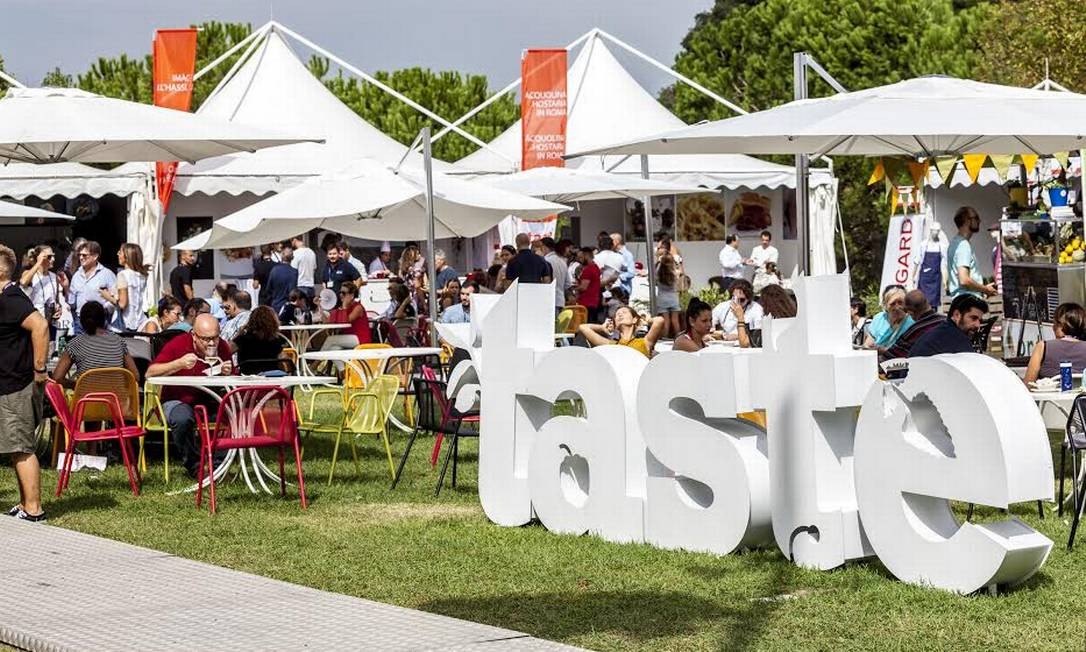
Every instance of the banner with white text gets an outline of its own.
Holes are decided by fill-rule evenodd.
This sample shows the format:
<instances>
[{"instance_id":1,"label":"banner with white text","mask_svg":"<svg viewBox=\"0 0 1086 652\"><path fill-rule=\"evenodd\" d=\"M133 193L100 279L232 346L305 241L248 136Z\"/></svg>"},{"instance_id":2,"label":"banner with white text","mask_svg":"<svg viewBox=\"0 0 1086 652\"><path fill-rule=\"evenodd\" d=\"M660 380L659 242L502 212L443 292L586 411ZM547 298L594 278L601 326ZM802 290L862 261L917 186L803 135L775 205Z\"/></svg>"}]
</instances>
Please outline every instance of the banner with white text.
<instances>
[{"instance_id":1,"label":"banner with white text","mask_svg":"<svg viewBox=\"0 0 1086 652\"><path fill-rule=\"evenodd\" d=\"M521 107L522 129L522 170L548 166L564 168L567 118L567 52L563 49L532 49L525 52L522 61L522 96Z\"/></svg>"},{"instance_id":2,"label":"banner with white text","mask_svg":"<svg viewBox=\"0 0 1086 652\"><path fill-rule=\"evenodd\" d=\"M193 88L197 41L197 28L167 29L157 30L153 44L153 103L157 106L183 111L190 111ZM156 167L156 182L163 215L165 215L174 183L177 162L157 162Z\"/></svg>"}]
</instances>

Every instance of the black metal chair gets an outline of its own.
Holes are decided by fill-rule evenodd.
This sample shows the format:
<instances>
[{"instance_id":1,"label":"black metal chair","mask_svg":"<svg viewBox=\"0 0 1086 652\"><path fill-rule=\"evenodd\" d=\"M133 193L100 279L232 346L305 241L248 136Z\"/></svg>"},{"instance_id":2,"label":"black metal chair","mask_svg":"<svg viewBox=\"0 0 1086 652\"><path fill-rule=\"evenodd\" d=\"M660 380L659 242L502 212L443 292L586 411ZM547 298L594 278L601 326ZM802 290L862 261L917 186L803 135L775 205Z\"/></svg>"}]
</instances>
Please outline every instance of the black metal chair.
<instances>
[{"instance_id":1,"label":"black metal chair","mask_svg":"<svg viewBox=\"0 0 1086 652\"><path fill-rule=\"evenodd\" d=\"M1070 452L1072 472L1072 491L1074 512L1067 547L1071 550L1083 510L1083 504L1086 499L1086 483L1080 481L1079 473L1082 468L1081 452L1086 450L1086 395L1079 395L1075 399L1068 417L1064 438L1061 447L1059 474L1058 513L1062 516L1064 503L1065 465L1068 452Z\"/></svg>"},{"instance_id":2,"label":"black metal chair","mask_svg":"<svg viewBox=\"0 0 1086 652\"><path fill-rule=\"evenodd\" d=\"M972 347L975 352L981 354L985 354L988 349L991 332L995 323L998 319L998 315L993 315L985 320L972 339Z\"/></svg>"},{"instance_id":3,"label":"black metal chair","mask_svg":"<svg viewBox=\"0 0 1086 652\"><path fill-rule=\"evenodd\" d=\"M463 425L470 422L478 423L479 413L475 411L465 413L458 411L452 401L446 398L447 384L440 380L416 377L412 379L416 404L416 423L394 476L392 488L396 487L401 476L412 447L420 432L425 431L435 435L451 437L435 490L435 496L439 496L451 458L453 467L452 486L456 487L459 438L465 437L478 437L478 430L464 430Z\"/></svg>"}]
</instances>

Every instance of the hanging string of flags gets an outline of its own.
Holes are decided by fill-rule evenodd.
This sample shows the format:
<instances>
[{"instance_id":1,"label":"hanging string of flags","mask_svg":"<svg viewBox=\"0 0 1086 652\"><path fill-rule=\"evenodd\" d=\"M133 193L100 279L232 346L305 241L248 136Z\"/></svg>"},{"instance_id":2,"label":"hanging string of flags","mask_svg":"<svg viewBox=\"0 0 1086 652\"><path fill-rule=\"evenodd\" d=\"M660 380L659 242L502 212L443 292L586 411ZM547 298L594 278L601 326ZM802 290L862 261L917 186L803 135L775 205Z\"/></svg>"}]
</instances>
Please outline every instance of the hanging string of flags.
<instances>
[{"instance_id":1,"label":"hanging string of flags","mask_svg":"<svg viewBox=\"0 0 1086 652\"><path fill-rule=\"evenodd\" d=\"M1078 155L1065 152L1045 157L1034 154L1006 155L969 154L955 157L942 157L917 161L903 158L884 157L875 159L875 164L867 182L870 187L882 181L893 212L901 204L900 189L909 185L915 201L924 185L949 185L952 181L965 182L958 174L963 169L970 184L976 184L984 169L990 169L1000 184L1022 180L1022 170L1026 170L1026 181L1031 184L1042 183L1062 177L1072 177L1081 175L1081 162Z\"/></svg>"}]
</instances>

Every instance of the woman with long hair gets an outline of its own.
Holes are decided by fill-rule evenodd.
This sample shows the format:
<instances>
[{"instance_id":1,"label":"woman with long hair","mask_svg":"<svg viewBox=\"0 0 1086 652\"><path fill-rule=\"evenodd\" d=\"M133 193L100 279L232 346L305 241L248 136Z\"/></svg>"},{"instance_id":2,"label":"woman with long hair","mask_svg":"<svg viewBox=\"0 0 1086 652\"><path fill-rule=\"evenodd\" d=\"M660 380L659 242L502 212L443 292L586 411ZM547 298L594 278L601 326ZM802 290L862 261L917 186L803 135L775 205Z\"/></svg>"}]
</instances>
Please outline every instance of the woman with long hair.
<instances>
[{"instance_id":1,"label":"woman with long hair","mask_svg":"<svg viewBox=\"0 0 1086 652\"><path fill-rule=\"evenodd\" d=\"M679 336L682 330L679 295L677 287L678 279L678 271L673 257L667 253L663 253L656 264L656 313L664 318L666 329L666 336L674 338Z\"/></svg>"},{"instance_id":2,"label":"woman with long hair","mask_svg":"<svg viewBox=\"0 0 1086 652\"><path fill-rule=\"evenodd\" d=\"M1033 348L1024 379L1026 383L1060 374L1060 362L1071 362L1073 372L1083 371L1086 366L1086 309L1076 303L1059 304L1053 318L1054 339L1039 342Z\"/></svg>"},{"instance_id":3,"label":"woman with long hair","mask_svg":"<svg viewBox=\"0 0 1086 652\"><path fill-rule=\"evenodd\" d=\"M614 319L609 319L603 324L584 323L578 327L578 331L592 347L610 345L627 346L651 358L656 343L665 330L664 318L658 316L651 319L648 330L641 338L637 334L642 322L642 316L632 306L623 306L616 311Z\"/></svg>"},{"instance_id":4,"label":"woman with long hair","mask_svg":"<svg viewBox=\"0 0 1086 652\"><path fill-rule=\"evenodd\" d=\"M424 296L427 289L425 273L425 263L417 246L409 244L402 252L399 261L399 275L407 289L414 302L421 301L418 297Z\"/></svg>"},{"instance_id":5,"label":"woman with long hair","mask_svg":"<svg viewBox=\"0 0 1086 652\"><path fill-rule=\"evenodd\" d=\"M439 295L439 300L438 305L439 313L444 311L447 308L453 305L458 305L460 300L461 283L459 279L454 277L449 279Z\"/></svg>"},{"instance_id":6,"label":"woman with long hair","mask_svg":"<svg viewBox=\"0 0 1086 652\"><path fill-rule=\"evenodd\" d=\"M797 314L797 305L795 301L789 293L778 285L768 285L762 289L760 296L759 301L763 309L763 313L777 319L795 317Z\"/></svg>"},{"instance_id":7,"label":"woman with long hair","mask_svg":"<svg viewBox=\"0 0 1086 652\"><path fill-rule=\"evenodd\" d=\"M337 350L352 349L361 344L371 342L369 322L365 308L358 298L358 289L353 283L343 283L340 288L339 295L339 306L329 312L327 323L337 324L349 324L348 328L340 330L338 334L329 336L322 345L322 350Z\"/></svg>"},{"instance_id":8,"label":"woman with long hair","mask_svg":"<svg viewBox=\"0 0 1086 652\"><path fill-rule=\"evenodd\" d=\"M52 329L63 314L66 303L61 287L61 283L57 273L53 271L55 263L55 256L53 248L47 245L38 245L29 251L23 262L24 269L19 277L19 283L25 293L27 293L34 307L46 318Z\"/></svg>"},{"instance_id":9,"label":"woman with long hair","mask_svg":"<svg viewBox=\"0 0 1086 652\"><path fill-rule=\"evenodd\" d=\"M120 266L117 276L116 295L113 295L107 287L100 290L101 296L117 307L113 327L118 330L139 331L147 321L146 312L143 305L144 292L147 285L148 269L143 262L143 252L139 245L134 243L123 243L120 248L117 255Z\"/></svg>"},{"instance_id":10,"label":"woman with long hair","mask_svg":"<svg viewBox=\"0 0 1086 652\"><path fill-rule=\"evenodd\" d=\"M280 335L279 321L273 309L267 306L258 306L251 311L249 319L239 335L230 341L231 350L236 353L240 372L247 375L262 375L281 374L283 371L278 360L282 358L285 341Z\"/></svg>"}]
</instances>

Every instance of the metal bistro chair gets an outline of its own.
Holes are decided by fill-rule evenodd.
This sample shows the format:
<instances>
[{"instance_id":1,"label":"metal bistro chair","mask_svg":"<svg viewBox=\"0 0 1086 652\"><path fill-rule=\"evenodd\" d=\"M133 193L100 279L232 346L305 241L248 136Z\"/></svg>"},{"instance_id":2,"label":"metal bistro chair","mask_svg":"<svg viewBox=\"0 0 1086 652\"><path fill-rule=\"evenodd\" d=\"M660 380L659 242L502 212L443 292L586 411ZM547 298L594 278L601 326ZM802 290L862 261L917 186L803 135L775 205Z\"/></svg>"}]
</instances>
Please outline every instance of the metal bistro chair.
<instances>
[{"instance_id":1,"label":"metal bistro chair","mask_svg":"<svg viewBox=\"0 0 1086 652\"><path fill-rule=\"evenodd\" d=\"M210 423L206 406L196 405L196 424L201 440L201 448L197 482L196 507L202 504L204 477L209 479L210 501L210 513L215 514L217 510L214 461L214 453L221 450L270 447L278 449L279 472L281 495L286 496L285 465L285 453L288 448L293 448L301 504L303 511L307 507L298 428L295 420L296 408L290 394L282 388L273 386L240 387L226 393L219 407L215 425Z\"/></svg>"},{"instance_id":2,"label":"metal bistro chair","mask_svg":"<svg viewBox=\"0 0 1086 652\"><path fill-rule=\"evenodd\" d=\"M1075 399L1068 417L1064 440L1061 444L1059 475L1058 515L1063 516L1065 463L1069 451L1071 459L1073 507L1074 511L1068 542L1068 550L1072 548L1077 529L1083 510L1083 504L1086 499L1086 483L1081 482L1079 475L1082 468L1081 452L1086 450L1086 395L1079 395Z\"/></svg>"},{"instance_id":3,"label":"metal bistro chair","mask_svg":"<svg viewBox=\"0 0 1086 652\"><path fill-rule=\"evenodd\" d=\"M459 438L467 436L479 436L476 431L461 431L462 423L478 422L478 412L462 413L457 410L446 397L447 385L443 381L417 377L413 379L417 409L417 418L415 426L394 477L392 487L394 489L401 476L412 446L421 431L429 431L439 436L448 435L452 437L452 441L447 449L445 459L435 490L435 496L439 496L450 459L453 463L453 487L456 483L458 447Z\"/></svg>"},{"instance_id":4,"label":"metal bistro chair","mask_svg":"<svg viewBox=\"0 0 1086 652\"><path fill-rule=\"evenodd\" d=\"M345 429L349 434L349 443L357 474L361 477L362 473L355 444L355 437L366 434L379 436L383 441L391 475L395 475L388 432L388 417L395 402L400 383L397 377L388 374L376 376L368 382L365 389L350 396L345 407L336 435L328 482L333 480L341 439Z\"/></svg>"},{"instance_id":5,"label":"metal bistro chair","mask_svg":"<svg viewBox=\"0 0 1086 652\"><path fill-rule=\"evenodd\" d=\"M69 484L76 446L81 442L91 442L117 440L121 450L122 459L128 473L132 494L138 498L142 479L132 459L128 444L129 440L143 437L144 431L140 426L127 426L118 395L111 392L88 392L75 401L73 410L69 407L64 389L57 383L49 380L44 391L67 437L64 466L59 475L55 496L60 497ZM86 420L109 421L111 426L95 431L86 431L81 427Z\"/></svg>"}]
</instances>

